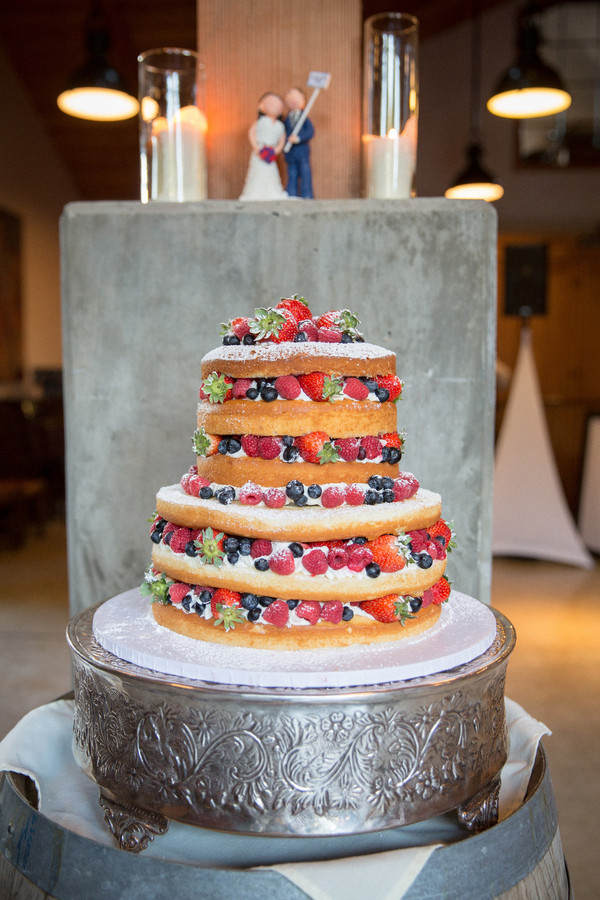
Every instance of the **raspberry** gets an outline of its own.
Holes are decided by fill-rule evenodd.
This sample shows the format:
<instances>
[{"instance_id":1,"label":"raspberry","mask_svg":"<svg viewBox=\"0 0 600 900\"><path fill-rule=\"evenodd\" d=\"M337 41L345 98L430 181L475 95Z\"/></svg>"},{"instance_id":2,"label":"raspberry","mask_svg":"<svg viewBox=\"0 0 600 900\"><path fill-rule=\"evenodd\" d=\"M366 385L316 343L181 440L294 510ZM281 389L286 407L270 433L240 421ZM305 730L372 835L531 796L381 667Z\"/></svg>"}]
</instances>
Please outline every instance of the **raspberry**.
<instances>
[{"instance_id":1,"label":"raspberry","mask_svg":"<svg viewBox=\"0 0 600 900\"><path fill-rule=\"evenodd\" d=\"M338 570L346 566L348 561L348 552L343 548L334 547L330 549L327 557L329 566L334 570Z\"/></svg>"},{"instance_id":2,"label":"raspberry","mask_svg":"<svg viewBox=\"0 0 600 900\"><path fill-rule=\"evenodd\" d=\"M269 560L269 567L275 574L283 576L291 574L295 571L295 559L292 552L289 548L285 548L278 551L271 556Z\"/></svg>"},{"instance_id":3,"label":"raspberry","mask_svg":"<svg viewBox=\"0 0 600 900\"><path fill-rule=\"evenodd\" d=\"M263 459L268 460L272 460L276 458L280 455L282 447L282 442L279 437L269 436L258 438L258 455Z\"/></svg>"},{"instance_id":4,"label":"raspberry","mask_svg":"<svg viewBox=\"0 0 600 900\"><path fill-rule=\"evenodd\" d=\"M426 545L425 550L431 556L433 560L440 559L444 559L446 555L444 548L435 540L429 540Z\"/></svg>"},{"instance_id":5,"label":"raspberry","mask_svg":"<svg viewBox=\"0 0 600 900\"><path fill-rule=\"evenodd\" d=\"M318 329L318 335L317 339L319 342L336 343L341 342L342 337L342 333L339 329L331 327L326 329L322 327Z\"/></svg>"},{"instance_id":6,"label":"raspberry","mask_svg":"<svg viewBox=\"0 0 600 900\"><path fill-rule=\"evenodd\" d=\"M272 552L272 544L270 541L263 539L258 539L253 542L250 553L252 559L256 559L262 557L270 556Z\"/></svg>"},{"instance_id":7,"label":"raspberry","mask_svg":"<svg viewBox=\"0 0 600 900\"><path fill-rule=\"evenodd\" d=\"M230 327L231 331L241 340L250 330L248 317L238 317L231 320Z\"/></svg>"},{"instance_id":8,"label":"raspberry","mask_svg":"<svg viewBox=\"0 0 600 900\"><path fill-rule=\"evenodd\" d=\"M322 549L314 549L302 557L302 564L311 575L316 576L314 575L324 574L328 568L328 561L327 556Z\"/></svg>"},{"instance_id":9,"label":"raspberry","mask_svg":"<svg viewBox=\"0 0 600 900\"><path fill-rule=\"evenodd\" d=\"M245 398L246 393L248 389L252 386L252 381L249 379L237 379L234 385L233 390L233 398L237 399L241 399Z\"/></svg>"},{"instance_id":10,"label":"raspberry","mask_svg":"<svg viewBox=\"0 0 600 900\"><path fill-rule=\"evenodd\" d=\"M352 399L358 401L366 400L369 395L369 390L363 382L356 378L351 377L346 379L345 385L343 389L343 393Z\"/></svg>"},{"instance_id":11,"label":"raspberry","mask_svg":"<svg viewBox=\"0 0 600 900\"><path fill-rule=\"evenodd\" d=\"M361 439L361 445L366 452L366 459L372 460L381 456L382 443L376 436L366 436Z\"/></svg>"},{"instance_id":12,"label":"raspberry","mask_svg":"<svg viewBox=\"0 0 600 900\"><path fill-rule=\"evenodd\" d=\"M427 550L428 536L427 532L424 529L409 532L409 536L413 553L420 553Z\"/></svg>"},{"instance_id":13,"label":"raspberry","mask_svg":"<svg viewBox=\"0 0 600 900\"><path fill-rule=\"evenodd\" d=\"M337 485L333 485L326 488L323 492L321 498L322 506L326 508L334 508L343 504L345 499L345 490L341 487Z\"/></svg>"},{"instance_id":14,"label":"raspberry","mask_svg":"<svg viewBox=\"0 0 600 900\"><path fill-rule=\"evenodd\" d=\"M189 488L189 483L191 476L189 472L183 475L180 480L180 485L182 489L183 489L185 493L190 494L191 492Z\"/></svg>"},{"instance_id":15,"label":"raspberry","mask_svg":"<svg viewBox=\"0 0 600 900\"><path fill-rule=\"evenodd\" d=\"M298 398L301 392L300 384L297 378L292 375L285 375L277 378L274 383L274 386L280 396L287 400L293 400Z\"/></svg>"},{"instance_id":16,"label":"raspberry","mask_svg":"<svg viewBox=\"0 0 600 900\"><path fill-rule=\"evenodd\" d=\"M268 488L263 493L262 498L265 504L269 508L280 508L286 505L286 495L284 491L278 488Z\"/></svg>"},{"instance_id":17,"label":"raspberry","mask_svg":"<svg viewBox=\"0 0 600 900\"><path fill-rule=\"evenodd\" d=\"M170 543L171 550L176 553L183 553L187 544L191 538L191 531L187 528L177 528L173 534Z\"/></svg>"},{"instance_id":18,"label":"raspberry","mask_svg":"<svg viewBox=\"0 0 600 900\"><path fill-rule=\"evenodd\" d=\"M282 600L276 600L265 608L262 614L262 617L265 622L276 627L284 627L287 623L289 619L289 609L286 603Z\"/></svg>"},{"instance_id":19,"label":"raspberry","mask_svg":"<svg viewBox=\"0 0 600 900\"><path fill-rule=\"evenodd\" d=\"M262 489L261 487L251 482L247 482L239 489L239 501L244 505L256 505L261 502L263 498Z\"/></svg>"},{"instance_id":20,"label":"raspberry","mask_svg":"<svg viewBox=\"0 0 600 900\"><path fill-rule=\"evenodd\" d=\"M346 487L345 496L346 503L352 506L358 506L364 504L366 490L363 485L355 484L351 484Z\"/></svg>"},{"instance_id":21,"label":"raspberry","mask_svg":"<svg viewBox=\"0 0 600 900\"><path fill-rule=\"evenodd\" d=\"M434 594L432 588L425 590L422 596L422 608L426 608L434 602Z\"/></svg>"},{"instance_id":22,"label":"raspberry","mask_svg":"<svg viewBox=\"0 0 600 900\"><path fill-rule=\"evenodd\" d=\"M363 545L350 545L348 548L348 561L347 566L351 571L360 572L373 561L373 556L370 550Z\"/></svg>"},{"instance_id":23,"label":"raspberry","mask_svg":"<svg viewBox=\"0 0 600 900\"><path fill-rule=\"evenodd\" d=\"M169 597L172 604L179 604L190 591L190 587L188 584L175 582L169 586Z\"/></svg>"},{"instance_id":24,"label":"raspberry","mask_svg":"<svg viewBox=\"0 0 600 900\"><path fill-rule=\"evenodd\" d=\"M210 481L203 477L196 475L190 475L188 485L188 493L193 496L198 496L199 492L202 487L207 487L210 485Z\"/></svg>"},{"instance_id":25,"label":"raspberry","mask_svg":"<svg viewBox=\"0 0 600 900\"><path fill-rule=\"evenodd\" d=\"M304 319L298 323L298 327L299 331L303 331L306 335L308 341L313 342L317 341L318 337L318 329L316 325L312 319L308 318L309 319Z\"/></svg>"},{"instance_id":26,"label":"raspberry","mask_svg":"<svg viewBox=\"0 0 600 900\"><path fill-rule=\"evenodd\" d=\"M343 610L343 603L338 600L333 601L323 602L321 610L321 619L337 625L342 620Z\"/></svg>"},{"instance_id":27,"label":"raspberry","mask_svg":"<svg viewBox=\"0 0 600 900\"><path fill-rule=\"evenodd\" d=\"M394 480L394 494L397 501L408 499L416 493L419 487L419 483L415 476L410 473L401 473L399 477Z\"/></svg>"},{"instance_id":28,"label":"raspberry","mask_svg":"<svg viewBox=\"0 0 600 900\"><path fill-rule=\"evenodd\" d=\"M338 438L334 440L334 445L338 452L341 459L347 462L353 462L357 460L359 454L360 446L358 439L354 438Z\"/></svg>"},{"instance_id":29,"label":"raspberry","mask_svg":"<svg viewBox=\"0 0 600 900\"><path fill-rule=\"evenodd\" d=\"M242 448L245 454L250 457L257 457L259 454L258 448L259 442L259 438L255 435L244 435L241 439Z\"/></svg>"},{"instance_id":30,"label":"raspberry","mask_svg":"<svg viewBox=\"0 0 600 900\"><path fill-rule=\"evenodd\" d=\"M311 625L315 625L321 615L321 604L316 601L303 601L296 607L295 612L298 617L307 620Z\"/></svg>"}]
</instances>

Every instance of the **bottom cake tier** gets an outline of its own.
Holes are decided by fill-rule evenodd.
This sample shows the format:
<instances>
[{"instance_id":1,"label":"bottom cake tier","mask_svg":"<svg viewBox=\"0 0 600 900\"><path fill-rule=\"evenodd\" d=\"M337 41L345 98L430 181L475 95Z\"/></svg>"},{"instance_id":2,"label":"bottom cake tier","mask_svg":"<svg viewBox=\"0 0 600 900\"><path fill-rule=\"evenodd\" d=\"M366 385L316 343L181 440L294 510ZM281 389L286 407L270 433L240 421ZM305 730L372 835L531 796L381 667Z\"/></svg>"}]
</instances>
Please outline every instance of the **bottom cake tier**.
<instances>
[{"instance_id":1,"label":"bottom cake tier","mask_svg":"<svg viewBox=\"0 0 600 900\"><path fill-rule=\"evenodd\" d=\"M507 757L504 691L506 668L516 639L510 622L493 610L497 632L490 648L469 662L450 670L408 680L341 688L250 688L228 683L227 672L219 684L159 673L120 659L96 642L92 626L95 610L88 610L71 620L68 635L73 657L75 694L74 757L85 773L99 785L109 820L111 804L131 806L164 818L226 831L281 836L341 835L379 830L417 822L457 808L462 822L477 831L496 822L499 773Z\"/></svg>"}]
</instances>

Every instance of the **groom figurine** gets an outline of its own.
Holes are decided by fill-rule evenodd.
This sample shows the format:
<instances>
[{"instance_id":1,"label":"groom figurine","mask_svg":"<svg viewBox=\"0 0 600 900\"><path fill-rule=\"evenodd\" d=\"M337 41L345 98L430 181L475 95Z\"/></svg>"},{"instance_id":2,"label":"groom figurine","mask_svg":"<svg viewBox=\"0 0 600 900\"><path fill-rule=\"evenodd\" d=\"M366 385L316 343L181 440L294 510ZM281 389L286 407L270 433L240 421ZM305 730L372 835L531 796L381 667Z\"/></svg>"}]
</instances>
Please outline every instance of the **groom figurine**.
<instances>
[{"instance_id":1,"label":"groom figurine","mask_svg":"<svg viewBox=\"0 0 600 900\"><path fill-rule=\"evenodd\" d=\"M296 135L292 133L306 105L306 98L304 92L296 87L292 87L286 94L285 101L289 111L284 124L288 140L292 145L285 155L288 173L288 178L286 189L288 196L292 197L313 198L309 142L314 134L314 127L307 117Z\"/></svg>"}]
</instances>

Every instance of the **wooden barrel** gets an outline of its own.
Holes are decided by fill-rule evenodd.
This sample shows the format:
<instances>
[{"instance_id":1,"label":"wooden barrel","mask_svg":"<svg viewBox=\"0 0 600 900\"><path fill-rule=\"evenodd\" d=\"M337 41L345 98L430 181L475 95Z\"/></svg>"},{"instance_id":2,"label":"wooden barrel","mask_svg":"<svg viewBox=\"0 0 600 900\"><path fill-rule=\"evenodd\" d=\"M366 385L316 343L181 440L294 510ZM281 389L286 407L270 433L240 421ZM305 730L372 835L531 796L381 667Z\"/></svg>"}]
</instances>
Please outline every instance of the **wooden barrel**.
<instances>
[{"instance_id":1,"label":"wooden barrel","mask_svg":"<svg viewBox=\"0 0 600 900\"><path fill-rule=\"evenodd\" d=\"M34 809L29 781L21 776L5 775L0 786L0 896L5 900L82 900L129 897L139 900L189 900L210 896L211 900L306 900L307 895L275 870L218 868L211 865L210 855L202 867L170 862L141 854L136 855L86 839L55 824ZM524 805L506 820L480 834L465 837L436 850L404 896L404 900L424 900L435 896L449 900L524 900L541 897L545 900L569 900L571 893L557 823L557 809L544 753L540 747ZM266 841L260 836L243 837L243 841ZM312 838L309 843L324 841L328 838ZM293 838L305 844L306 838Z\"/></svg>"}]
</instances>

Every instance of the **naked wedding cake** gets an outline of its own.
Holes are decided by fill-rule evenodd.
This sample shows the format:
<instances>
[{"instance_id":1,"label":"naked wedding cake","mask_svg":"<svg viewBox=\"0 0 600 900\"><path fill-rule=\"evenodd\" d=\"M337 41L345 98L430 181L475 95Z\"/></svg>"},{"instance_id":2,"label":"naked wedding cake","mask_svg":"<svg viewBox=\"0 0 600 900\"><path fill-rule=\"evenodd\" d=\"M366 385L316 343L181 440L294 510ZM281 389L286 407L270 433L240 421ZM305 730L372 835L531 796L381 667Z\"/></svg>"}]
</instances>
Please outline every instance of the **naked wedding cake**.
<instances>
[{"instance_id":1,"label":"naked wedding cake","mask_svg":"<svg viewBox=\"0 0 600 900\"><path fill-rule=\"evenodd\" d=\"M160 626L198 640L258 648L294 650L396 641L433 627L451 590L445 572L447 554L453 542L451 529L441 516L441 496L421 487L415 476L400 469L404 437L397 431L397 402L404 386L396 373L396 354L365 341L358 329L359 321L347 308L314 316L303 299L293 297L224 324L221 345L202 359L196 430L192 438L196 462L177 484L159 489L151 530L152 560L142 589L152 600L154 617Z\"/></svg>"}]
</instances>

